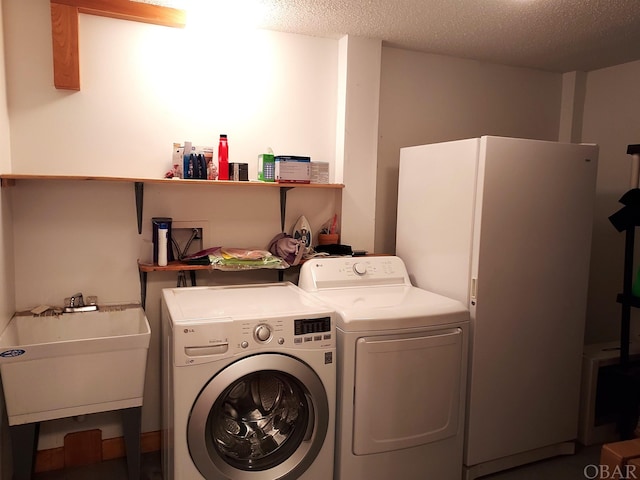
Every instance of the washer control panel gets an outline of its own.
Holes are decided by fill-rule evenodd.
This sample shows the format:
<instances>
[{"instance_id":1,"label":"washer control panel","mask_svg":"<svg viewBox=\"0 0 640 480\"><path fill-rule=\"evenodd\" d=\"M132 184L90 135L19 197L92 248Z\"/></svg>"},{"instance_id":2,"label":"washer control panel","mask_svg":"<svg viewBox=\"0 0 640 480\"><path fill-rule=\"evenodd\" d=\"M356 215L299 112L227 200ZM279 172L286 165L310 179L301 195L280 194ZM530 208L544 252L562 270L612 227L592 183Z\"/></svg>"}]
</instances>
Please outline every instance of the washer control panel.
<instances>
[{"instance_id":1,"label":"washer control panel","mask_svg":"<svg viewBox=\"0 0 640 480\"><path fill-rule=\"evenodd\" d=\"M345 257L315 258L304 263L300 273L299 286L306 291L315 291L325 288L339 288L361 286L386 285L411 285L404 262L397 256L379 256L377 257Z\"/></svg>"},{"instance_id":2,"label":"washer control panel","mask_svg":"<svg viewBox=\"0 0 640 480\"><path fill-rule=\"evenodd\" d=\"M195 322L173 327L174 359L176 366L185 366L209 362L244 352L290 348L295 349L318 349L335 348L336 343L333 314L328 312L314 317L280 317L267 320L221 320Z\"/></svg>"},{"instance_id":3,"label":"washer control panel","mask_svg":"<svg viewBox=\"0 0 640 480\"><path fill-rule=\"evenodd\" d=\"M275 319L271 321L255 322L245 321L241 322L240 337L237 347L243 350L247 350L259 348L285 346L283 347L325 348L335 345L332 316L320 316L313 318L301 318Z\"/></svg>"}]
</instances>

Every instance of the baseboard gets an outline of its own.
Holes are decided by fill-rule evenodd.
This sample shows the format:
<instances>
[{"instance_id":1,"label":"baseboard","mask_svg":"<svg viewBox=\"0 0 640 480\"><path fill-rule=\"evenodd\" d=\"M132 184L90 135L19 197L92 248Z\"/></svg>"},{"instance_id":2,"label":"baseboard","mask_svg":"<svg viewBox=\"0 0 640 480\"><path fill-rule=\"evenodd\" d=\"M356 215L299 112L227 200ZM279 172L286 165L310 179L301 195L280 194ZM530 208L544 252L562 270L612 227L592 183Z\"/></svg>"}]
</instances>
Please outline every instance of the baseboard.
<instances>
[{"instance_id":1,"label":"baseboard","mask_svg":"<svg viewBox=\"0 0 640 480\"><path fill-rule=\"evenodd\" d=\"M568 441L539 448L492 460L471 466L463 466L463 480L475 480L476 478L495 473L515 467L560 455L571 455L575 453L575 442Z\"/></svg>"},{"instance_id":2,"label":"baseboard","mask_svg":"<svg viewBox=\"0 0 640 480\"><path fill-rule=\"evenodd\" d=\"M126 457L124 437L119 437L101 440L101 430L89 430L65 435L64 446L45 450L37 451L35 469L36 473L58 470L71 466L84 465ZM147 453L157 451L161 449L161 431L154 431L141 433L141 453Z\"/></svg>"}]
</instances>

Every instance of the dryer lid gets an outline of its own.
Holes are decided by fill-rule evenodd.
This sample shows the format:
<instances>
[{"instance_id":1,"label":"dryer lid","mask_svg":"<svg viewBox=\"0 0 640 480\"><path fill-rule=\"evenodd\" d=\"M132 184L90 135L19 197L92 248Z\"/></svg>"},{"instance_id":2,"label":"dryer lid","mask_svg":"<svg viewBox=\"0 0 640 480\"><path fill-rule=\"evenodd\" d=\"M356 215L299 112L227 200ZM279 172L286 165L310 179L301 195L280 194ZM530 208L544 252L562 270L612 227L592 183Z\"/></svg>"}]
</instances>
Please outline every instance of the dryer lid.
<instances>
[{"instance_id":1,"label":"dryer lid","mask_svg":"<svg viewBox=\"0 0 640 480\"><path fill-rule=\"evenodd\" d=\"M463 304L456 300L408 285L387 285L357 288L329 289L317 291L314 295L335 309L338 314L336 325L344 331L369 331L448 325L469 321L469 311Z\"/></svg>"}]
</instances>

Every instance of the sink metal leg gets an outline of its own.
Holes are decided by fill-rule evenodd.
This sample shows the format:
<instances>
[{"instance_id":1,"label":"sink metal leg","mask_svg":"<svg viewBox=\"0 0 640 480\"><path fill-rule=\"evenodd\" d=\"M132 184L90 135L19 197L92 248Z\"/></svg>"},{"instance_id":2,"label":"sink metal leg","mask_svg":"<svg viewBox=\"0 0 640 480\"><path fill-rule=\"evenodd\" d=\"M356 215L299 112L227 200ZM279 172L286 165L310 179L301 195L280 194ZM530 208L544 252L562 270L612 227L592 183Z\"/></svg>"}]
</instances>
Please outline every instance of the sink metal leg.
<instances>
[{"instance_id":1,"label":"sink metal leg","mask_svg":"<svg viewBox=\"0 0 640 480\"><path fill-rule=\"evenodd\" d=\"M142 270L139 270L140 283L141 299L141 306L144 311L146 303L147 287L147 272L143 272Z\"/></svg>"},{"instance_id":2,"label":"sink metal leg","mask_svg":"<svg viewBox=\"0 0 640 480\"><path fill-rule=\"evenodd\" d=\"M13 480L30 480L34 471L37 448L39 429L39 422L20 425L10 426L10 433L12 446L13 468L14 471Z\"/></svg>"},{"instance_id":3,"label":"sink metal leg","mask_svg":"<svg viewBox=\"0 0 640 480\"><path fill-rule=\"evenodd\" d=\"M141 407L135 407L122 410L123 422L123 429L125 444L129 480L139 480L141 473Z\"/></svg>"}]
</instances>

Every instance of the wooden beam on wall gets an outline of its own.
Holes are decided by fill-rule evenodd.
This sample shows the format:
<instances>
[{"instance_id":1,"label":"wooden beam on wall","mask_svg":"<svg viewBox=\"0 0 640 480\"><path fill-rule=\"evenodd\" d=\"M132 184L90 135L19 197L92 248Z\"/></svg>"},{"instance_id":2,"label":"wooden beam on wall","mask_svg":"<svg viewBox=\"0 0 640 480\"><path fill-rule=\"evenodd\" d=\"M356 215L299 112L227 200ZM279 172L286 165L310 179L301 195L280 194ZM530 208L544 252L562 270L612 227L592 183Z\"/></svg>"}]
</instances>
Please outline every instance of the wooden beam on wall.
<instances>
[{"instance_id":1,"label":"wooden beam on wall","mask_svg":"<svg viewBox=\"0 0 640 480\"><path fill-rule=\"evenodd\" d=\"M51 2L51 16L54 72L54 86L59 89L80 90L79 57L78 32L78 12L77 7Z\"/></svg>"},{"instance_id":2,"label":"wooden beam on wall","mask_svg":"<svg viewBox=\"0 0 640 480\"><path fill-rule=\"evenodd\" d=\"M52 37L54 75L54 86L59 89L80 90L78 24L78 14L82 13L141 22L179 28L183 28L186 23L186 12L182 10L126 0L50 0L51 8Z\"/></svg>"}]
</instances>

